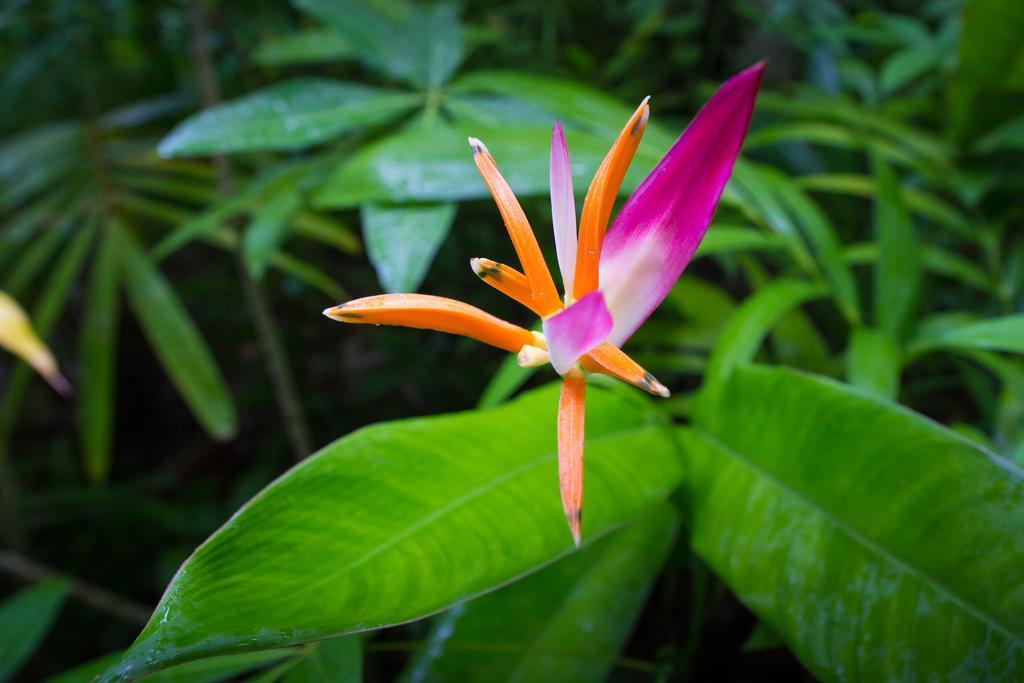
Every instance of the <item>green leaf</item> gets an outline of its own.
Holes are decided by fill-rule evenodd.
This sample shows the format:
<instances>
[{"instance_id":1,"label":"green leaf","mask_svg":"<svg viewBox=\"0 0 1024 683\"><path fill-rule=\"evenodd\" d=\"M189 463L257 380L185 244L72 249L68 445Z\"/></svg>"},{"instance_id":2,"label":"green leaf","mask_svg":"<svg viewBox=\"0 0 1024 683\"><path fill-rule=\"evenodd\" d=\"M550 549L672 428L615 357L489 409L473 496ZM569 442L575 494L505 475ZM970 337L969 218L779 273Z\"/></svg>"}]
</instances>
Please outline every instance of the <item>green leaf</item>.
<instances>
[{"instance_id":1,"label":"green leaf","mask_svg":"<svg viewBox=\"0 0 1024 683\"><path fill-rule=\"evenodd\" d=\"M742 652L753 652L770 649L781 648L786 646L784 639L773 629L763 621L759 621L756 625L753 631L744 643L742 647Z\"/></svg>"},{"instance_id":2,"label":"green leaf","mask_svg":"<svg viewBox=\"0 0 1024 683\"><path fill-rule=\"evenodd\" d=\"M921 282L920 249L911 220L903 203L899 187L899 179L894 172L879 159L873 159L874 173L878 189L874 213L874 230L879 256L874 278L874 306L876 322L881 330L897 341L903 338L915 313Z\"/></svg>"},{"instance_id":3,"label":"green leaf","mask_svg":"<svg viewBox=\"0 0 1024 683\"><path fill-rule=\"evenodd\" d=\"M197 420L210 435L219 439L229 439L237 432L237 420L232 399L210 350L171 286L127 231L118 229L125 289L129 303L151 346L175 387Z\"/></svg>"},{"instance_id":4,"label":"green leaf","mask_svg":"<svg viewBox=\"0 0 1024 683\"><path fill-rule=\"evenodd\" d=\"M1024 149L1024 116L1010 121L985 136L976 143L975 150L980 153L989 153L1008 150L1017 150Z\"/></svg>"},{"instance_id":5,"label":"green leaf","mask_svg":"<svg viewBox=\"0 0 1024 683\"><path fill-rule=\"evenodd\" d=\"M517 71L493 71L483 70L464 75L452 83L450 90L455 93L486 93L499 96L508 96L539 107L546 111L551 119L558 117L566 125L588 131L607 138L609 146L632 115L639 103L628 105L598 89L573 80ZM644 146L660 156L666 152L676 137L658 126L657 122L649 122L644 138Z\"/></svg>"},{"instance_id":6,"label":"green leaf","mask_svg":"<svg viewBox=\"0 0 1024 683\"><path fill-rule=\"evenodd\" d=\"M710 358L705 380L709 386L725 379L737 365L751 360L772 327L786 313L808 301L822 297L826 294L823 286L796 280L779 279L745 300L733 315L721 334Z\"/></svg>"},{"instance_id":7,"label":"green leaf","mask_svg":"<svg viewBox=\"0 0 1024 683\"><path fill-rule=\"evenodd\" d=\"M276 37L263 41L253 53L253 61L259 64L275 66L282 66L337 61L355 57L355 52L349 43L337 32L320 29L310 29Z\"/></svg>"},{"instance_id":8,"label":"green leaf","mask_svg":"<svg viewBox=\"0 0 1024 683\"><path fill-rule=\"evenodd\" d=\"M960 34L958 71L949 88L951 104L949 115L955 137L961 142L966 142L997 127L1020 112L1020 105L1024 98L1024 51L1020 39L1024 26L1024 4L999 0L969 0L963 10L962 29Z\"/></svg>"},{"instance_id":9,"label":"green leaf","mask_svg":"<svg viewBox=\"0 0 1024 683\"><path fill-rule=\"evenodd\" d=\"M335 280L321 270L311 265L301 258L297 258L283 252L274 252L270 258L270 262L277 270L298 280L306 285L323 293L332 301L339 302L350 298L344 288Z\"/></svg>"},{"instance_id":10,"label":"green leaf","mask_svg":"<svg viewBox=\"0 0 1024 683\"><path fill-rule=\"evenodd\" d=\"M242 255L247 268L254 279L259 280L265 272L272 255L280 246L287 235L292 218L302 206L303 200L302 194L294 187L270 197L262 207L256 212L245 230L242 242Z\"/></svg>"},{"instance_id":11,"label":"green leaf","mask_svg":"<svg viewBox=\"0 0 1024 683\"><path fill-rule=\"evenodd\" d=\"M163 157L263 150L293 150L324 142L345 132L391 121L409 111L416 105L417 97L411 94L319 78L299 78L271 86L243 97L197 113L180 124L160 143L158 150Z\"/></svg>"},{"instance_id":12,"label":"green leaf","mask_svg":"<svg viewBox=\"0 0 1024 683\"><path fill-rule=\"evenodd\" d=\"M429 129L413 127L359 150L329 178L314 196L314 202L323 207L346 208L374 201L395 202L427 202L484 198L490 195L475 166L466 140L469 135L480 137L493 154L503 175L518 196L547 196L549 189L550 128L534 126L501 126L497 127L437 125ZM572 156L574 179L578 187L586 187L607 151L610 141L585 132L569 131L567 137ZM635 188L659 158L640 148L621 190L626 192Z\"/></svg>"},{"instance_id":13,"label":"green leaf","mask_svg":"<svg viewBox=\"0 0 1024 683\"><path fill-rule=\"evenodd\" d=\"M54 266L31 312L32 324L41 340L47 341L70 298L70 294L96 236L97 224L95 218L89 218L78 230L71 241L65 248ZM0 459L7 457L7 450L25 392L31 379L37 375L25 364L19 362L4 388L3 397L0 401Z\"/></svg>"},{"instance_id":14,"label":"green leaf","mask_svg":"<svg viewBox=\"0 0 1024 683\"><path fill-rule=\"evenodd\" d=\"M508 355L501 362L498 369L486 386L477 404L477 408L494 408L506 401L527 382L532 375L536 372L537 368L522 367L518 364L516 356Z\"/></svg>"},{"instance_id":15,"label":"green leaf","mask_svg":"<svg viewBox=\"0 0 1024 683\"><path fill-rule=\"evenodd\" d=\"M890 336L880 331L857 327L852 334L847 352L847 379L850 384L864 389L884 399L895 400L898 394L901 365L902 361L899 348Z\"/></svg>"},{"instance_id":16,"label":"green leaf","mask_svg":"<svg viewBox=\"0 0 1024 683\"><path fill-rule=\"evenodd\" d=\"M960 236L976 242L978 238L977 232L964 214L958 209L931 194L915 188L900 185L898 189L907 208L920 216L928 218L938 224L949 228ZM829 192L862 197L875 197L877 193L877 186L874 178L859 174L826 174L802 176L798 181L802 188L813 191Z\"/></svg>"},{"instance_id":17,"label":"green leaf","mask_svg":"<svg viewBox=\"0 0 1024 683\"><path fill-rule=\"evenodd\" d=\"M361 211L363 235L368 257L376 270L381 285L387 293L415 292L423 281L435 255L448 234L455 216L456 205L452 203L409 205L386 205L370 203L363 206Z\"/></svg>"},{"instance_id":18,"label":"green leaf","mask_svg":"<svg viewBox=\"0 0 1024 683\"><path fill-rule=\"evenodd\" d=\"M18 670L37 648L56 618L67 594L67 582L61 578L36 584L17 593L0 604L0 681L5 680Z\"/></svg>"},{"instance_id":19,"label":"green leaf","mask_svg":"<svg viewBox=\"0 0 1024 683\"><path fill-rule=\"evenodd\" d=\"M90 480L95 483L106 481L110 469L114 418L115 364L119 310L118 288L120 277L119 229L110 229L105 232L97 255L93 263L80 334L81 377L79 381L79 425L85 470Z\"/></svg>"},{"instance_id":20,"label":"green leaf","mask_svg":"<svg viewBox=\"0 0 1024 683\"><path fill-rule=\"evenodd\" d=\"M782 242L773 235L748 227L716 223L712 226L699 246L694 258L706 256L753 251L773 251L782 248Z\"/></svg>"},{"instance_id":21,"label":"green leaf","mask_svg":"<svg viewBox=\"0 0 1024 683\"><path fill-rule=\"evenodd\" d=\"M550 386L492 410L374 425L337 441L283 475L239 511L192 555L176 574L150 621L122 662L99 680L123 680L193 658L293 644L417 619L499 586L573 552L557 491L555 420L558 387ZM589 544L664 499L678 484L682 475L673 442L663 428L651 423L646 401L632 394L625 398L594 388L587 396L587 516L583 542ZM644 467L636 467L635 453L644 453Z\"/></svg>"},{"instance_id":22,"label":"green leaf","mask_svg":"<svg viewBox=\"0 0 1024 683\"><path fill-rule=\"evenodd\" d=\"M883 63L879 78L879 85L884 93L893 93L924 74L935 71L940 64L944 57L935 44L930 43L921 45L912 45L896 52Z\"/></svg>"},{"instance_id":23,"label":"green leaf","mask_svg":"<svg viewBox=\"0 0 1024 683\"><path fill-rule=\"evenodd\" d=\"M285 660L301 658L301 654L293 649L278 649L265 651L213 657L186 663L158 672L145 678L146 683L216 683L220 681L237 679L241 675L257 670L273 663ZM91 683L96 676L119 661L124 653L119 651L102 657L48 679L44 683Z\"/></svg>"},{"instance_id":24,"label":"green leaf","mask_svg":"<svg viewBox=\"0 0 1024 683\"><path fill-rule=\"evenodd\" d=\"M360 637L354 635L322 641L311 646L298 662L283 679L283 683L362 683L362 653Z\"/></svg>"},{"instance_id":25,"label":"green leaf","mask_svg":"<svg viewBox=\"0 0 1024 683\"><path fill-rule=\"evenodd\" d=\"M447 3L424 6L401 2L371 3L358 0L293 0L293 4L322 22L343 37L352 47L355 54L368 66L386 75L406 81L414 85L436 90L446 83L461 63L464 55L462 31L456 6Z\"/></svg>"},{"instance_id":26,"label":"green leaf","mask_svg":"<svg viewBox=\"0 0 1024 683\"><path fill-rule=\"evenodd\" d=\"M680 430L687 466L686 504L693 548L751 610L780 633L800 660L821 680L1019 680L1024 661L1024 593L1018 590L1024 544L1024 472L926 418L833 382L785 369L747 366L736 369L727 381L702 396L693 414L695 427Z\"/></svg>"},{"instance_id":27,"label":"green leaf","mask_svg":"<svg viewBox=\"0 0 1024 683\"><path fill-rule=\"evenodd\" d=\"M924 321L920 330L910 347L912 352L916 354L935 349L950 348L976 349L1024 353L1024 314L1013 315L977 321L969 321L963 320L951 325L930 325L928 320Z\"/></svg>"},{"instance_id":28,"label":"green leaf","mask_svg":"<svg viewBox=\"0 0 1024 683\"><path fill-rule=\"evenodd\" d=\"M452 609L438 617L428 638L428 644L407 667L403 683L485 681L500 673L505 681L604 682L613 663L612 657L621 650L671 546L676 527L675 512L669 505L662 505L621 530L515 584Z\"/></svg>"}]
</instances>

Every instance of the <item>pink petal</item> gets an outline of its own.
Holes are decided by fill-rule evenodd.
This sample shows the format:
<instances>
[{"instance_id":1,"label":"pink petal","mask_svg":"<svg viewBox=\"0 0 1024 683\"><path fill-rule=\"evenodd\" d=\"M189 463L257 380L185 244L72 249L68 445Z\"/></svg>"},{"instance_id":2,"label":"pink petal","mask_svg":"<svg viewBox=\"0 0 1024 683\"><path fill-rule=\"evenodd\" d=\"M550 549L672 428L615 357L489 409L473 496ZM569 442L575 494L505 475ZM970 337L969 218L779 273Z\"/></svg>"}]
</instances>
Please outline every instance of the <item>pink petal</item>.
<instances>
[{"instance_id":1,"label":"pink petal","mask_svg":"<svg viewBox=\"0 0 1024 683\"><path fill-rule=\"evenodd\" d=\"M605 236L600 263L600 289L604 293L615 324L608 341L620 347L649 316L665 297L682 273L706 232L746 134L764 67L761 62L726 81L698 113L670 150L628 200Z\"/></svg>"},{"instance_id":2,"label":"pink petal","mask_svg":"<svg viewBox=\"0 0 1024 683\"><path fill-rule=\"evenodd\" d=\"M567 145L561 123L556 121L552 134L550 162L550 189L552 214L556 251L563 282L563 291L568 292L572 291L577 250L577 236L576 217L572 181L572 173Z\"/></svg>"},{"instance_id":3,"label":"pink petal","mask_svg":"<svg viewBox=\"0 0 1024 683\"><path fill-rule=\"evenodd\" d=\"M555 315L543 321L543 328L551 364L561 376L569 371L580 357L605 342L613 326L612 318L605 303L603 296L598 290L587 295Z\"/></svg>"}]
</instances>

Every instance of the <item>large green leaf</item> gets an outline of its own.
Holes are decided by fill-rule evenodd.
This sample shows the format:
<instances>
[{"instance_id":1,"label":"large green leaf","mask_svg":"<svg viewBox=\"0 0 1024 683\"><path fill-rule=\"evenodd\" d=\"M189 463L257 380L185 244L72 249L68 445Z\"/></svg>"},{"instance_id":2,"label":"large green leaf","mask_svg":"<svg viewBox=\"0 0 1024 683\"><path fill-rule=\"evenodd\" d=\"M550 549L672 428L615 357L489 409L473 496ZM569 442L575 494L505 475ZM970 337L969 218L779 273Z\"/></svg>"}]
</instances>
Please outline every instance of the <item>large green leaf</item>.
<instances>
[{"instance_id":1,"label":"large green leaf","mask_svg":"<svg viewBox=\"0 0 1024 683\"><path fill-rule=\"evenodd\" d=\"M395 119L415 106L418 98L411 94L319 78L300 78L274 85L241 98L200 112L182 122L159 144L159 151L162 156L195 155L223 152L298 149L328 140L344 132Z\"/></svg>"},{"instance_id":2,"label":"large green leaf","mask_svg":"<svg viewBox=\"0 0 1024 683\"><path fill-rule=\"evenodd\" d=\"M702 396L694 412L694 426L681 431L687 466L687 496L692 545L747 606L776 629L813 674L826 681L1020 680L1024 665L1024 592L1020 591L1024 544L1024 472L926 418L827 380L781 368L737 367L728 380Z\"/></svg>"},{"instance_id":3,"label":"large green leaf","mask_svg":"<svg viewBox=\"0 0 1024 683\"><path fill-rule=\"evenodd\" d=\"M394 293L415 292L422 282L438 250L448 235L455 215L456 205L452 203L403 205L386 205L372 203L362 206L362 225L367 254L377 273L379 281L385 291Z\"/></svg>"},{"instance_id":4,"label":"large green leaf","mask_svg":"<svg viewBox=\"0 0 1024 683\"><path fill-rule=\"evenodd\" d=\"M675 531L675 511L664 504L627 527L513 585L453 609L437 618L426 646L406 669L405 683L483 681L492 679L498 671L506 681L601 682L605 679L617 653L628 636L652 584L670 548Z\"/></svg>"},{"instance_id":5,"label":"large green leaf","mask_svg":"<svg viewBox=\"0 0 1024 683\"><path fill-rule=\"evenodd\" d=\"M150 344L175 387L198 421L209 434L219 439L230 439L238 429L234 405L224 380L210 351L192 320L171 286L146 254L127 231L118 228L124 281L128 301Z\"/></svg>"},{"instance_id":6,"label":"large green leaf","mask_svg":"<svg viewBox=\"0 0 1024 683\"><path fill-rule=\"evenodd\" d=\"M455 126L439 125L428 129L416 126L362 149L332 175L315 195L314 201L322 206L342 208L356 206L371 201L392 201L397 202L477 199L490 196L473 162L467 139L471 135L482 139L494 156L499 168L517 196L547 195L549 191L550 128L534 126ZM586 187L609 147L612 140L577 131L567 131L576 187ZM634 188L659 159L641 147L623 185L623 192Z\"/></svg>"},{"instance_id":7,"label":"large green leaf","mask_svg":"<svg viewBox=\"0 0 1024 683\"><path fill-rule=\"evenodd\" d=\"M915 311L921 283L920 249L910 217L903 202L899 187L899 179L891 168L879 159L873 159L874 174L878 189L874 212L874 231L879 255L874 278L874 309L877 326L894 340L901 340L907 331Z\"/></svg>"},{"instance_id":8,"label":"large green leaf","mask_svg":"<svg viewBox=\"0 0 1024 683\"><path fill-rule=\"evenodd\" d=\"M608 137L610 143L629 119L638 103L628 105L599 89L588 86L578 81L518 71L475 71L457 79L451 86L451 91L459 93L487 93L500 96L509 96L540 107L547 112L552 120L557 117L568 125ZM653 122L649 122L643 145L664 155L675 138Z\"/></svg>"},{"instance_id":9,"label":"large green leaf","mask_svg":"<svg viewBox=\"0 0 1024 683\"><path fill-rule=\"evenodd\" d=\"M458 12L454 5L446 3L422 6L396 1L375 3L358 0L292 0L297 7L315 17L340 35L353 47L355 55L370 67L388 75L416 85L436 90L446 82L460 65L464 55L462 35Z\"/></svg>"},{"instance_id":10,"label":"large green leaf","mask_svg":"<svg viewBox=\"0 0 1024 683\"><path fill-rule=\"evenodd\" d=\"M375 425L335 442L288 472L249 502L193 554L179 570L144 630L123 661L100 678L106 681L130 678L186 660L224 653L275 647L394 624L426 616L535 570L573 551L558 495L555 426L557 388L549 386L493 410ZM622 397L595 388L588 394L587 497L584 543L594 541L663 499L680 483L681 470L674 444L663 427L653 423L645 400L633 393ZM643 467L636 467L636 453L644 453Z\"/></svg>"},{"instance_id":11,"label":"large green leaf","mask_svg":"<svg viewBox=\"0 0 1024 683\"><path fill-rule=\"evenodd\" d=\"M34 651L49 629L63 604L67 591L67 581L59 579L37 584L21 591L0 604L0 681L4 680L14 673Z\"/></svg>"},{"instance_id":12,"label":"large green leaf","mask_svg":"<svg viewBox=\"0 0 1024 683\"><path fill-rule=\"evenodd\" d=\"M111 229L105 232L97 255L93 263L80 334L81 377L79 383L79 424L85 469L91 481L100 482L105 480L110 469L113 430L115 362L119 306L118 291L120 277L119 230Z\"/></svg>"}]
</instances>

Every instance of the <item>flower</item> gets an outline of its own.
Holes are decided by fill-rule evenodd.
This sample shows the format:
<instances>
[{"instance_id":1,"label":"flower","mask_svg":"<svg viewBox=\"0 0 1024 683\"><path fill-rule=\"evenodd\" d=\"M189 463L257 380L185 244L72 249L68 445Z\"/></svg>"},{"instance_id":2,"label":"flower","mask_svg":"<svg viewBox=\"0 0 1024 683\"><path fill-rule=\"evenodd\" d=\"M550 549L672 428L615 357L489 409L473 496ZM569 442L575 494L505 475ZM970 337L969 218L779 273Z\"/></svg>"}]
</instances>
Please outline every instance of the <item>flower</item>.
<instances>
[{"instance_id":1,"label":"flower","mask_svg":"<svg viewBox=\"0 0 1024 683\"><path fill-rule=\"evenodd\" d=\"M557 257L566 296L560 298L534 234L523 211L484 143L469 137L475 162L495 201L512 240L523 271L484 258L471 259L471 267L482 280L541 316L543 333L532 332L462 302L430 295L402 294L370 296L327 309L323 314L338 321L430 329L463 335L514 353L523 367L550 363L563 379L558 409L558 471L563 507L575 545L580 544L582 515L585 372L613 375L655 395L669 396L668 389L619 349L657 307L681 275L706 232L746 134L764 67L763 61L732 77L712 96L660 162L625 203L611 227L607 227L615 198L647 125L650 109L646 98L629 119L594 176L583 205L578 234L568 149L561 125L556 121L552 137L550 172L552 216Z\"/></svg>"}]
</instances>

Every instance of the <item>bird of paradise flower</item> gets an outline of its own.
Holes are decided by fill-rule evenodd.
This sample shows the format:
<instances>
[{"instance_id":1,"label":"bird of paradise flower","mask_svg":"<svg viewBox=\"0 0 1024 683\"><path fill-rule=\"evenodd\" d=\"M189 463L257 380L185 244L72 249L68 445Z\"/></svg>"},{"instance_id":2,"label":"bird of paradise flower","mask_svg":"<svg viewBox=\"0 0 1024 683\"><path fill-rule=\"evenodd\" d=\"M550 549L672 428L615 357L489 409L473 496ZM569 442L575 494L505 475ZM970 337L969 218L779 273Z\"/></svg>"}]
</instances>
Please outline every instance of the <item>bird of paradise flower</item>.
<instances>
[{"instance_id":1,"label":"bird of paradise flower","mask_svg":"<svg viewBox=\"0 0 1024 683\"><path fill-rule=\"evenodd\" d=\"M556 425L560 495L574 544L580 545L582 525L585 373L609 374L651 393L667 398L669 390L620 349L667 295L691 259L708 228L746 134L764 67L763 61L730 78L713 95L658 164L625 203L611 227L607 228L614 201L650 117L647 98L629 119L594 176L583 205L578 234L568 148L559 122L553 128L550 168L552 217L557 258L566 295L560 298L537 241L521 207L484 143L469 137L475 163L496 202L523 270L482 258L471 259L472 268L482 280L539 315L543 332L532 332L457 300L421 294L385 294L358 299L324 310L326 316L342 322L413 327L460 334L517 354L519 365L536 366L550 363L563 380Z\"/></svg>"}]
</instances>

